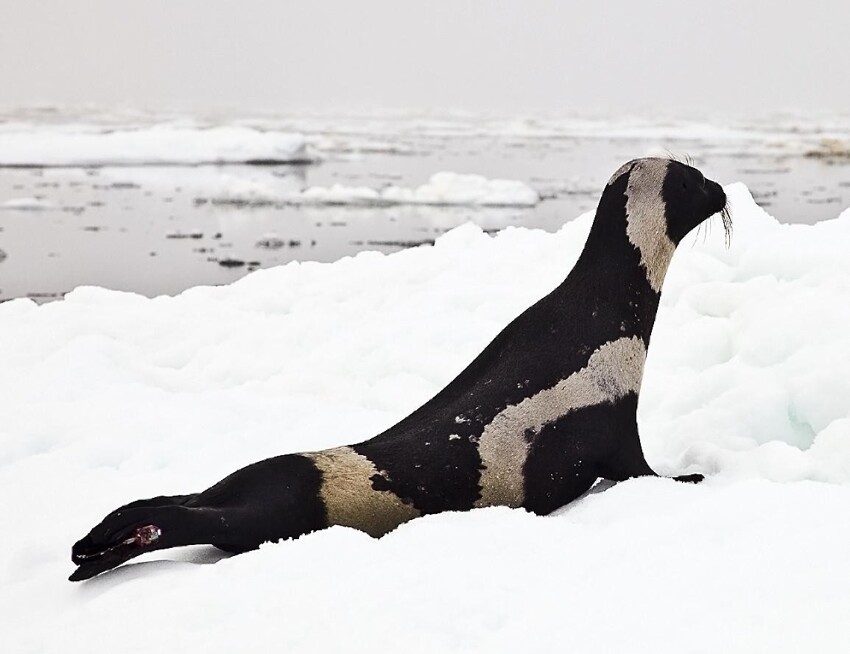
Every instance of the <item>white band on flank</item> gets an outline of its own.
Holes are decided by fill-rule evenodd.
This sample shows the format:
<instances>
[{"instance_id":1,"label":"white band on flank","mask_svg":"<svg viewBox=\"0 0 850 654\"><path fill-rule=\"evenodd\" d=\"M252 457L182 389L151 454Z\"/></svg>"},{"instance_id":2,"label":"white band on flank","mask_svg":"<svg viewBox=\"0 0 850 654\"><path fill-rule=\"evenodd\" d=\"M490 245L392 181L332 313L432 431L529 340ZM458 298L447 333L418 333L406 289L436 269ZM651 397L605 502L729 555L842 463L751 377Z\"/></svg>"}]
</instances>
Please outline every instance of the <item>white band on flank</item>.
<instances>
[{"instance_id":1,"label":"white band on flank","mask_svg":"<svg viewBox=\"0 0 850 654\"><path fill-rule=\"evenodd\" d=\"M669 161L658 159L652 159L640 162L633 166L629 174L626 196L627 237L640 253L641 263L645 270L647 278L653 290L659 293L676 246L670 239L667 233L666 205L661 195Z\"/></svg>"},{"instance_id":2,"label":"white band on flank","mask_svg":"<svg viewBox=\"0 0 850 654\"><path fill-rule=\"evenodd\" d=\"M303 455L312 459L322 474L321 496L325 506L329 525L340 525L352 527L363 531L374 537L378 537L394 529L401 524L421 515L417 508L403 502L397 495L389 491L378 491L373 488L371 478L379 472L370 460L354 451L351 447L345 446Z\"/></svg>"},{"instance_id":3,"label":"white band on flank","mask_svg":"<svg viewBox=\"0 0 850 654\"><path fill-rule=\"evenodd\" d=\"M637 336L616 340L602 345L591 356L586 366L555 385L503 410L485 428L479 440L479 452L484 468L481 474L481 498L475 502L478 507L497 505L520 506L524 500L523 470L533 438L544 426L557 420L573 410L606 402L612 402L630 393L639 391L646 354L643 341Z\"/></svg>"}]
</instances>

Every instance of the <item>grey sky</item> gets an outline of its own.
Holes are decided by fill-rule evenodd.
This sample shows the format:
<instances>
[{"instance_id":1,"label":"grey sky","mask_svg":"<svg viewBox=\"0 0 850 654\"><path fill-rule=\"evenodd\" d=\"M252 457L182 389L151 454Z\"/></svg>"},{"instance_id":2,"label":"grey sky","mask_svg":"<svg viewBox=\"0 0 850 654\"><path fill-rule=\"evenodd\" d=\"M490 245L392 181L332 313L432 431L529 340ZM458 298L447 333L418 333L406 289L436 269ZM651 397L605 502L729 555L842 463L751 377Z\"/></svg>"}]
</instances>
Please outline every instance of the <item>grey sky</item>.
<instances>
[{"instance_id":1,"label":"grey sky","mask_svg":"<svg viewBox=\"0 0 850 654\"><path fill-rule=\"evenodd\" d=\"M705 0L701 2L642 0L605 2L458 0L422 2L399 0L222 1L216 0L0 0L0 107L45 103L123 105L151 108L232 109L239 111L358 110L373 108L465 109L506 113L521 111L630 113L635 112L760 114L786 110L850 112L850 5L842 1Z\"/></svg>"}]
</instances>

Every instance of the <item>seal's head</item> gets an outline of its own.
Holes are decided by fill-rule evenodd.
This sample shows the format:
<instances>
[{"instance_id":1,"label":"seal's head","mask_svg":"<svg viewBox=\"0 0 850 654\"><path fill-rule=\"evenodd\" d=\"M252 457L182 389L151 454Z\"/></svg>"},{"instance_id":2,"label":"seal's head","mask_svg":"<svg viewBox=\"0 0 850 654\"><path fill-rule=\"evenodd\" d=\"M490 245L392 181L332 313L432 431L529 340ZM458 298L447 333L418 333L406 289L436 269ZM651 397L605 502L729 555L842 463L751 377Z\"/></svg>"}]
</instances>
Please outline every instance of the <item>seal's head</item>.
<instances>
[{"instance_id":1,"label":"seal's head","mask_svg":"<svg viewBox=\"0 0 850 654\"><path fill-rule=\"evenodd\" d=\"M731 237L731 217L727 204L726 194L718 183L705 178L700 171L687 163L668 158L644 158L631 161L622 166L608 181L608 189L625 181L625 192L628 199L626 210L631 213L647 213L646 209L653 209L664 214L664 231L675 246L692 230L712 215L721 214L727 242Z\"/></svg>"},{"instance_id":2,"label":"seal's head","mask_svg":"<svg viewBox=\"0 0 850 654\"><path fill-rule=\"evenodd\" d=\"M715 214L721 214L728 244L731 234L731 221L725 193L719 184L705 178L699 170L682 162L665 158L644 158L628 162L614 173L603 192L586 248L589 257L612 256L623 262L636 256L652 289L659 293L665 274L676 247L689 232Z\"/></svg>"}]
</instances>

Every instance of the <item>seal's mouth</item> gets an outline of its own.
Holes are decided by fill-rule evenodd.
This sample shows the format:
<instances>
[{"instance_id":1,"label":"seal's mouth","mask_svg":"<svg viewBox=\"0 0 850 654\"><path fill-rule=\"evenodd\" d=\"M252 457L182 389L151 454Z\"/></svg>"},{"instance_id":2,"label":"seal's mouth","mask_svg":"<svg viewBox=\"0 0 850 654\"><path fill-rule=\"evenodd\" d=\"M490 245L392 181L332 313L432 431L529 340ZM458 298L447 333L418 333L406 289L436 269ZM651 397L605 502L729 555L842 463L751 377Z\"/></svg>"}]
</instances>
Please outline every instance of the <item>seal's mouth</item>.
<instances>
[{"instance_id":1,"label":"seal's mouth","mask_svg":"<svg viewBox=\"0 0 850 654\"><path fill-rule=\"evenodd\" d=\"M134 529L129 535L109 546L100 545L95 546L88 537L82 540L75 545L72 552L72 562L79 566L69 578L72 582L87 579L115 567L128 560L143 553L145 549L157 542L162 534L162 530L157 525L146 525Z\"/></svg>"}]
</instances>

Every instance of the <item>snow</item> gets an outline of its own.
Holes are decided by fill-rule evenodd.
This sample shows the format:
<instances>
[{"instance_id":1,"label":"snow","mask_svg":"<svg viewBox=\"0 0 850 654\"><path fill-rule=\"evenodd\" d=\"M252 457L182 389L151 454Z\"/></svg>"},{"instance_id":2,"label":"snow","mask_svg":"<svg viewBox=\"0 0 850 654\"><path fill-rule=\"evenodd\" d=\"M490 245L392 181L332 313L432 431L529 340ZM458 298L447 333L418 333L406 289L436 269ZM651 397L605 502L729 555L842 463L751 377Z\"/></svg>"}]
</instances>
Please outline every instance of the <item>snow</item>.
<instances>
[{"instance_id":1,"label":"snow","mask_svg":"<svg viewBox=\"0 0 850 654\"><path fill-rule=\"evenodd\" d=\"M743 185L730 185L736 227L731 248L725 249L719 224L682 244L670 267L643 383L639 419L647 459L662 474L704 471L708 479L698 487L660 479L632 480L589 495L547 518L502 508L418 518L379 540L341 527L229 559L203 547L158 552L84 584L70 584L70 546L107 512L131 499L203 489L239 466L282 452L313 450L367 438L398 420L444 386L514 315L556 285L577 259L592 216L565 224L557 234L510 228L492 238L471 224L455 229L430 245L387 256L369 252L331 264L303 263L258 271L229 286L193 288L176 297L148 298L96 288L78 288L61 301L40 306L22 299L0 305L0 494L0 523L0 612L4 616L3 651L123 652L344 651L461 652L571 651L582 652L844 652L850 636L850 511L850 256L850 212L813 226L781 225L756 206Z\"/></svg>"},{"instance_id":2,"label":"snow","mask_svg":"<svg viewBox=\"0 0 850 654\"><path fill-rule=\"evenodd\" d=\"M432 175L427 184L412 189L390 186L383 190L382 197L392 203L440 205L447 204L491 206L532 206L538 203L540 198L534 190L521 181L496 179L491 180L479 175L464 175L448 172L442 172Z\"/></svg>"},{"instance_id":3,"label":"snow","mask_svg":"<svg viewBox=\"0 0 850 654\"><path fill-rule=\"evenodd\" d=\"M314 186L298 191L282 193L263 181L242 179L231 175L223 175L218 178L218 193L208 200L220 204L290 205L347 206L385 206L406 205L496 207L527 207L536 205L540 200L539 194L524 182L516 180L489 179L480 175L443 171L433 174L425 184L412 188L389 185L379 189L364 186L354 187L336 183L330 187Z\"/></svg>"},{"instance_id":4,"label":"snow","mask_svg":"<svg viewBox=\"0 0 850 654\"><path fill-rule=\"evenodd\" d=\"M12 210L37 211L51 209L55 208L55 204L45 199L33 197L24 197L20 198L13 198L5 201L0 204L0 208Z\"/></svg>"},{"instance_id":5,"label":"snow","mask_svg":"<svg viewBox=\"0 0 850 654\"><path fill-rule=\"evenodd\" d=\"M191 126L160 124L145 127L110 130L88 126L35 126L14 124L0 129L0 166L41 166L182 165L266 162L289 163L310 161L305 142L301 134L266 131L240 126L220 126L203 129Z\"/></svg>"}]
</instances>

